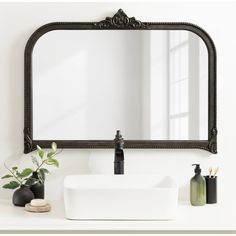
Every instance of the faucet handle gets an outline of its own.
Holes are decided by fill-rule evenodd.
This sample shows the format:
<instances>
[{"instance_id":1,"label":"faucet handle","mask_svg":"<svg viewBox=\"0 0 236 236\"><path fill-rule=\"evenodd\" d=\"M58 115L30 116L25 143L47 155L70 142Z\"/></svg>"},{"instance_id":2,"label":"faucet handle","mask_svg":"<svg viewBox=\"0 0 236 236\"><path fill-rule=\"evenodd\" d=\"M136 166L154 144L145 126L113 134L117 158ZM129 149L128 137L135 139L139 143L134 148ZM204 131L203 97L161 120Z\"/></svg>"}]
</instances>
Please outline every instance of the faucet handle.
<instances>
[{"instance_id":1,"label":"faucet handle","mask_svg":"<svg viewBox=\"0 0 236 236\"><path fill-rule=\"evenodd\" d=\"M120 130L117 130L116 133L116 138L122 137Z\"/></svg>"},{"instance_id":2,"label":"faucet handle","mask_svg":"<svg viewBox=\"0 0 236 236\"><path fill-rule=\"evenodd\" d=\"M123 148L124 144L124 140L119 129L118 131L117 129L115 139L114 138L115 143L115 147L119 148Z\"/></svg>"}]
</instances>

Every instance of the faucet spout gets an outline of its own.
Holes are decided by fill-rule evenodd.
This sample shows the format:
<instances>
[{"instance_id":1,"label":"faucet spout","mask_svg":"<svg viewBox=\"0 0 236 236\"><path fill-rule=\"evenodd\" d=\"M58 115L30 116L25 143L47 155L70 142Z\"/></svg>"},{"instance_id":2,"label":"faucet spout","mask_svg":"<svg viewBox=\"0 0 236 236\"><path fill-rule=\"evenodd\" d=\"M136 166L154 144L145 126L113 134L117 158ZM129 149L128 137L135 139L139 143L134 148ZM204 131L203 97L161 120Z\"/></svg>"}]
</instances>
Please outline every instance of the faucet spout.
<instances>
[{"instance_id":1,"label":"faucet spout","mask_svg":"<svg viewBox=\"0 0 236 236\"><path fill-rule=\"evenodd\" d=\"M114 169L114 174L124 174L124 153L123 148L124 144L124 140L119 130L118 129L114 140L115 146Z\"/></svg>"}]
</instances>

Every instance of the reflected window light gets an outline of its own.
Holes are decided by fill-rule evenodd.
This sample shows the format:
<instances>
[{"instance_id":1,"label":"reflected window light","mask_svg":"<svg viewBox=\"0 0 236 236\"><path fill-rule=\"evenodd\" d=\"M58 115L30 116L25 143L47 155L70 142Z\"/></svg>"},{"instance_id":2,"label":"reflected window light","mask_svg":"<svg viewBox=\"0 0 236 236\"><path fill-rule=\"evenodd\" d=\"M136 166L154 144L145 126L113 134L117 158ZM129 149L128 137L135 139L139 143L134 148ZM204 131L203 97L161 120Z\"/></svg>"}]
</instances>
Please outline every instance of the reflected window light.
<instances>
[{"instance_id":1,"label":"reflected window light","mask_svg":"<svg viewBox=\"0 0 236 236\"><path fill-rule=\"evenodd\" d=\"M169 139L174 140L185 140L189 139L189 98L188 100L189 94L189 36L187 31L170 31L169 34Z\"/></svg>"}]
</instances>

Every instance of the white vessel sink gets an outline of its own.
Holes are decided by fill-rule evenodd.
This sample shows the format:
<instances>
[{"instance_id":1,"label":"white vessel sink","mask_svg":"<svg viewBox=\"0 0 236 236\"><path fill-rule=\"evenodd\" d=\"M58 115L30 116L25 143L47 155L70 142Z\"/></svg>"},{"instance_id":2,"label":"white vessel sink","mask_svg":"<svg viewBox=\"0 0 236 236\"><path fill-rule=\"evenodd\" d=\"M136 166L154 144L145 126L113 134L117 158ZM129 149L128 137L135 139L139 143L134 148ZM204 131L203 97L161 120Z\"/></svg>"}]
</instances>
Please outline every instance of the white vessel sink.
<instances>
[{"instance_id":1,"label":"white vessel sink","mask_svg":"<svg viewBox=\"0 0 236 236\"><path fill-rule=\"evenodd\" d=\"M67 219L84 220L167 220L174 219L177 210L178 188L176 182L170 177L160 177L156 175L70 175L65 178L64 183L64 193L65 213Z\"/></svg>"}]
</instances>

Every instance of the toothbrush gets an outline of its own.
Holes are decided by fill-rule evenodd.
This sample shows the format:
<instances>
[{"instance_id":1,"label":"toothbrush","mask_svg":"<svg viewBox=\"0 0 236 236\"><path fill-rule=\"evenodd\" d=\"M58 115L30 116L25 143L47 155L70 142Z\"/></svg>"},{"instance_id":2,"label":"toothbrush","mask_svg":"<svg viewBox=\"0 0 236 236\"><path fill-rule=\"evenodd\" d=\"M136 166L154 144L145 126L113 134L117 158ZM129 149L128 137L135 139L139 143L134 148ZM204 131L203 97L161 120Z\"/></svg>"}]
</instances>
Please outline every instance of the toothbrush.
<instances>
[{"instance_id":1,"label":"toothbrush","mask_svg":"<svg viewBox=\"0 0 236 236\"><path fill-rule=\"evenodd\" d=\"M209 167L209 178L211 178L212 172L213 171L212 167Z\"/></svg>"},{"instance_id":2,"label":"toothbrush","mask_svg":"<svg viewBox=\"0 0 236 236\"><path fill-rule=\"evenodd\" d=\"M219 167L217 167L213 176L213 178L215 178L217 173L219 169Z\"/></svg>"}]
</instances>

